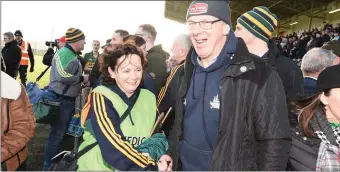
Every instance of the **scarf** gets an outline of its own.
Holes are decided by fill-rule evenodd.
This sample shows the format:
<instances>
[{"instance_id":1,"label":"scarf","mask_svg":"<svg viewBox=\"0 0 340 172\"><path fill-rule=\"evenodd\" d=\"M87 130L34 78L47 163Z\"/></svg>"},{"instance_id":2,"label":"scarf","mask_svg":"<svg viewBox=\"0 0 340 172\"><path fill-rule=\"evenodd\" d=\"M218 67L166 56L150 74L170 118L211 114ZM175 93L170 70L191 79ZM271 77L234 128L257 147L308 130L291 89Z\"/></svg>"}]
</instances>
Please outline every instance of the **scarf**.
<instances>
[{"instance_id":1,"label":"scarf","mask_svg":"<svg viewBox=\"0 0 340 172\"><path fill-rule=\"evenodd\" d=\"M333 129L332 128L329 123L324 114L322 111L317 111L313 117L311 121L311 126L313 130L316 135L321 141L320 147L319 148L316 166L316 171L340 171L340 127L337 127Z\"/></svg>"}]
</instances>

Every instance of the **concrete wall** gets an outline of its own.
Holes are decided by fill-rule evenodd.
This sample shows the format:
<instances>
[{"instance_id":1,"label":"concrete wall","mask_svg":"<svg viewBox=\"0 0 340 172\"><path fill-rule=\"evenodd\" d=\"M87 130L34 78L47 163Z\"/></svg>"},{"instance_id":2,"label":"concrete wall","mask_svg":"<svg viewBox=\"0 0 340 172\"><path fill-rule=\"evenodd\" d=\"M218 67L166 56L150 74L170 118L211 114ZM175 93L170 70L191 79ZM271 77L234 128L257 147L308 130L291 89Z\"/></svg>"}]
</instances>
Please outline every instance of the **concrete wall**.
<instances>
[{"instance_id":1,"label":"concrete wall","mask_svg":"<svg viewBox=\"0 0 340 172\"><path fill-rule=\"evenodd\" d=\"M323 26L322 22L325 21L334 25L332 26L334 26L338 23L340 23L340 11L330 14L328 12L335 9L340 8L340 4L338 0L332 2L327 5L327 10L326 12L319 15L320 16L324 16L327 18L325 19L313 18L312 23L312 28L319 27ZM304 15L300 15L302 16L295 16L291 17L291 19L292 23L296 21L300 22L299 23L292 26L289 26L289 24L287 25L291 28L280 28L280 32L283 31L284 31L288 34L302 30L306 29L308 30L310 18ZM277 32L277 31L272 35L276 36Z\"/></svg>"}]
</instances>

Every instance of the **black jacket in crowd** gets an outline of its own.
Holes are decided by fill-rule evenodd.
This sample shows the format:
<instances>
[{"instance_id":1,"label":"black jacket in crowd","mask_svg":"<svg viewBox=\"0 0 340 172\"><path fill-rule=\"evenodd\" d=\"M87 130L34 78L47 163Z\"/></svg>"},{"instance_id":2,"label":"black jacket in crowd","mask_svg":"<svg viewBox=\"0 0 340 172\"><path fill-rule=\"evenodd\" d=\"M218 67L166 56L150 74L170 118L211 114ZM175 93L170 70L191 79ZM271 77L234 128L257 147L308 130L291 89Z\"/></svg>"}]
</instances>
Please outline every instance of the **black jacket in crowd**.
<instances>
[{"instance_id":1,"label":"black jacket in crowd","mask_svg":"<svg viewBox=\"0 0 340 172\"><path fill-rule=\"evenodd\" d=\"M319 149L321 144L321 140L315 133L315 131L322 131L327 137L332 145L336 145L336 139L334 136L333 130L326 117L325 113L319 108L314 114L309 122L309 126L311 131L313 135L309 137L304 134L301 125L297 123L297 122L291 125L292 139L292 147L290 151L290 154L287 169L291 171L315 171L318 157ZM320 129L314 129L318 127ZM317 116L318 112L320 114Z\"/></svg>"},{"instance_id":2,"label":"black jacket in crowd","mask_svg":"<svg viewBox=\"0 0 340 172\"><path fill-rule=\"evenodd\" d=\"M260 57L250 54L243 40L238 38L238 46L234 57L226 67L221 79L219 89L220 95L219 130L217 142L213 149L209 171L222 171L229 170L233 171L246 170L285 170L287 165L291 143L291 137L286 100L283 86L279 75ZM169 138L169 148L166 154L172 157L173 161L173 170L178 170L179 156L177 147L182 139L184 107L183 102L186 94L189 88L194 67L190 59L191 54L189 54L185 63L184 70L184 74L180 79L179 91L176 102L175 122ZM240 69L245 67L249 70L245 71Z\"/></svg>"},{"instance_id":3,"label":"black jacket in crowd","mask_svg":"<svg viewBox=\"0 0 340 172\"><path fill-rule=\"evenodd\" d=\"M167 137L168 137L171 130L173 126L175 117L176 102L177 94L179 89L180 79L184 74L184 61L182 61L179 65L170 71L169 74L164 82L157 99L158 110L161 114L162 112L166 113L169 109L172 106L172 110L169 114L163 125L162 129ZM187 54L191 54L192 51L191 51Z\"/></svg>"},{"instance_id":4,"label":"black jacket in crowd","mask_svg":"<svg viewBox=\"0 0 340 172\"><path fill-rule=\"evenodd\" d=\"M320 47L322 47L323 43L322 37L321 37L314 39L307 48L307 50L309 50L313 48Z\"/></svg>"},{"instance_id":5,"label":"black jacket in crowd","mask_svg":"<svg viewBox=\"0 0 340 172\"><path fill-rule=\"evenodd\" d=\"M274 42L269 42L268 45L269 50L268 55L269 56L268 61L269 65L277 71L280 77L283 84L286 96L287 101L291 101L296 100L301 96L303 95L304 91L304 80L302 72L300 68L289 58L282 55Z\"/></svg>"},{"instance_id":6,"label":"black jacket in crowd","mask_svg":"<svg viewBox=\"0 0 340 172\"><path fill-rule=\"evenodd\" d=\"M48 48L47 52L44 54L43 59L43 64L47 66L51 66L52 60L55 53L54 54L54 49L52 48Z\"/></svg>"},{"instance_id":7,"label":"black jacket in crowd","mask_svg":"<svg viewBox=\"0 0 340 172\"><path fill-rule=\"evenodd\" d=\"M14 78L17 76L17 72L20 66L20 64L22 53L20 48L15 40L12 41L8 43L6 43L1 52L5 63L6 69L6 73L12 77Z\"/></svg>"},{"instance_id":8,"label":"black jacket in crowd","mask_svg":"<svg viewBox=\"0 0 340 172\"><path fill-rule=\"evenodd\" d=\"M157 45L153 47L148 51L147 58L148 63L147 72L154 76L155 90L156 95L158 94L162 86L163 81L167 74L166 71L166 58L168 54L168 53L163 50L162 45Z\"/></svg>"},{"instance_id":9,"label":"black jacket in crowd","mask_svg":"<svg viewBox=\"0 0 340 172\"><path fill-rule=\"evenodd\" d=\"M293 171L315 171L319 147L320 147L321 140L315 136L311 137L306 137L299 126L292 126L291 130L292 134L292 147L290 151L290 155L288 165L288 170Z\"/></svg>"},{"instance_id":10,"label":"black jacket in crowd","mask_svg":"<svg viewBox=\"0 0 340 172\"><path fill-rule=\"evenodd\" d=\"M0 55L1 65L1 71L6 72L6 68L4 60L2 56L2 54Z\"/></svg>"},{"instance_id":11,"label":"black jacket in crowd","mask_svg":"<svg viewBox=\"0 0 340 172\"><path fill-rule=\"evenodd\" d=\"M306 50L307 44L309 40L308 36L307 38L303 38L301 41L300 39L297 45L298 50L297 53L297 57L298 59L302 59L304 55L305 55L307 51Z\"/></svg>"}]
</instances>

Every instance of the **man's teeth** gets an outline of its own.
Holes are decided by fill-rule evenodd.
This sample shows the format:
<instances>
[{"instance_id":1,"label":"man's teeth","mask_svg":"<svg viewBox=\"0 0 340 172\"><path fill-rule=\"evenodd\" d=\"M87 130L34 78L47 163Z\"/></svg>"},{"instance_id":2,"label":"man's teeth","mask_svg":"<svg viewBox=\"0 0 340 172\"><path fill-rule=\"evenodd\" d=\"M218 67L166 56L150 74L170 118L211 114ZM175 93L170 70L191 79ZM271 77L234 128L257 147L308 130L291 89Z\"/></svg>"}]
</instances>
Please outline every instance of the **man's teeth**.
<instances>
[{"instance_id":1,"label":"man's teeth","mask_svg":"<svg viewBox=\"0 0 340 172\"><path fill-rule=\"evenodd\" d=\"M203 43L207 40L201 39L203 40L198 40L195 42L199 43Z\"/></svg>"}]
</instances>

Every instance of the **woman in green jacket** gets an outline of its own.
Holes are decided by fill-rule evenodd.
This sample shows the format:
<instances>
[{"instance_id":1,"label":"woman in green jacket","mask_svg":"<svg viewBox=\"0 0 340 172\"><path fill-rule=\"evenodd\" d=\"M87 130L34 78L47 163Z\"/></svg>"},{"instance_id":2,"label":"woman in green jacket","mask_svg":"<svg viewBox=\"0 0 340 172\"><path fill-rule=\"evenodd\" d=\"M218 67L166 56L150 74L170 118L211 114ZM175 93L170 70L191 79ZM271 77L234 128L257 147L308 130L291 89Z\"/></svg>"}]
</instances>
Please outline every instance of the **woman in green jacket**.
<instances>
[{"instance_id":1,"label":"woman in green jacket","mask_svg":"<svg viewBox=\"0 0 340 172\"><path fill-rule=\"evenodd\" d=\"M132 170L136 171L145 170L162 170L167 169L159 163L156 165L153 159L144 154L138 152L135 148L148 138L153 127L156 117L156 99L153 93L145 89L138 88L141 82L143 74L144 57L141 49L133 45L127 44L119 45L115 50L104 57L103 74L103 83L92 91L88 98L88 102L84 107L81 118L83 127L85 128L84 135L84 141L80 146L79 151L92 144L99 143L78 159L78 170L118 170L125 171Z\"/></svg>"}]
</instances>

